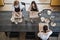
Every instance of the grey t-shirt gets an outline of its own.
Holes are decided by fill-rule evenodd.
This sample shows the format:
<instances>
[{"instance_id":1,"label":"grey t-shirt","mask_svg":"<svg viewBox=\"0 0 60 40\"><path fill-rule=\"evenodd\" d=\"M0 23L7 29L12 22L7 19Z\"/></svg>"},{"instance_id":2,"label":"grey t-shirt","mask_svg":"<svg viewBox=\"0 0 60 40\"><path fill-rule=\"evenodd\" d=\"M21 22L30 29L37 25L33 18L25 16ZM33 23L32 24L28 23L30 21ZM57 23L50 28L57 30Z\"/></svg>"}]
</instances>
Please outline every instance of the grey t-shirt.
<instances>
[{"instance_id":1,"label":"grey t-shirt","mask_svg":"<svg viewBox=\"0 0 60 40\"><path fill-rule=\"evenodd\" d=\"M27 12L25 6L22 10L22 14L24 18L24 20L29 20L29 13Z\"/></svg>"}]
</instances>

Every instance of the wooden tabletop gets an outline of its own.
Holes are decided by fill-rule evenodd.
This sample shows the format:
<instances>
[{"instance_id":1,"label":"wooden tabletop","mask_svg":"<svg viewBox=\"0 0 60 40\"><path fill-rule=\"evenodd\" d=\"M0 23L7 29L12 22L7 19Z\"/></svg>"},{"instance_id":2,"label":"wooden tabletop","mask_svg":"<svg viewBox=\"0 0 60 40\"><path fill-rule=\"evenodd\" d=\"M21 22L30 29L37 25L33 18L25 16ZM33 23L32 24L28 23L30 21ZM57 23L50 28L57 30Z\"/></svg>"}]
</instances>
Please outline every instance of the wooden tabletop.
<instances>
[{"instance_id":1,"label":"wooden tabletop","mask_svg":"<svg viewBox=\"0 0 60 40\"><path fill-rule=\"evenodd\" d=\"M48 26L48 30L49 29L49 25L46 23L39 23L39 31L43 31L43 26L46 25Z\"/></svg>"},{"instance_id":2,"label":"wooden tabletop","mask_svg":"<svg viewBox=\"0 0 60 40\"><path fill-rule=\"evenodd\" d=\"M29 17L32 18L38 18L39 16L38 17L38 12L34 11L30 11L29 13Z\"/></svg>"}]
</instances>

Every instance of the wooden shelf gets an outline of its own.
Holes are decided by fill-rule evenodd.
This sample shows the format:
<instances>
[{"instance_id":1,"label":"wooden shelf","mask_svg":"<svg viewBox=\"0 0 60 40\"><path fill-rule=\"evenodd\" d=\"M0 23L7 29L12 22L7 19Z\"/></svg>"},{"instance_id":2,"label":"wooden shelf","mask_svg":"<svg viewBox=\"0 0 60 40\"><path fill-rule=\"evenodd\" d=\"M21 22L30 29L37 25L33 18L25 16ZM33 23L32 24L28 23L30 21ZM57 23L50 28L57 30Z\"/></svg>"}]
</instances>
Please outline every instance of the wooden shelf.
<instances>
[{"instance_id":1,"label":"wooden shelf","mask_svg":"<svg viewBox=\"0 0 60 40\"><path fill-rule=\"evenodd\" d=\"M0 0L0 5L4 5L4 0Z\"/></svg>"},{"instance_id":2,"label":"wooden shelf","mask_svg":"<svg viewBox=\"0 0 60 40\"><path fill-rule=\"evenodd\" d=\"M51 6L60 6L60 0L51 0Z\"/></svg>"}]
</instances>

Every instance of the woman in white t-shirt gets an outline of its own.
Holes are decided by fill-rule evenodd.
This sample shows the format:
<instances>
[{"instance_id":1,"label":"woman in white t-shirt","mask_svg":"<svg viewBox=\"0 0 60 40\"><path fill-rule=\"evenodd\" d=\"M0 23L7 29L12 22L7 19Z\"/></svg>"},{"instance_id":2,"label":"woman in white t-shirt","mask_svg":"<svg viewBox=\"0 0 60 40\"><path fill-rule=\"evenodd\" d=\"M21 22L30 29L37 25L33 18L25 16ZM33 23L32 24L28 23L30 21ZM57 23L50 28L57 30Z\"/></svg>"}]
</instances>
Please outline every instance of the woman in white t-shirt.
<instances>
[{"instance_id":1,"label":"woman in white t-shirt","mask_svg":"<svg viewBox=\"0 0 60 40\"><path fill-rule=\"evenodd\" d=\"M38 37L39 37L43 40L47 40L52 33L52 31L50 30L48 30L48 26L46 25L43 26L43 31L42 31L38 33Z\"/></svg>"}]
</instances>

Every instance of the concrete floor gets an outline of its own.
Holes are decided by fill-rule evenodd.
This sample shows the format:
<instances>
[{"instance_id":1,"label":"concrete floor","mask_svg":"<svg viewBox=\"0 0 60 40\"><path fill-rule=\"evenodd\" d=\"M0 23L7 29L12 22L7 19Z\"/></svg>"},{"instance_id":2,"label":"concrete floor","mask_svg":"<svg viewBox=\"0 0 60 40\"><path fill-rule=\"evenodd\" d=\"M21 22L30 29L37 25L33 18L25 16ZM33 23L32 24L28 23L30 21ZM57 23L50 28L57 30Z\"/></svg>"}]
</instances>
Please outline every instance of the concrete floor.
<instances>
[{"instance_id":1,"label":"concrete floor","mask_svg":"<svg viewBox=\"0 0 60 40\"><path fill-rule=\"evenodd\" d=\"M5 33L4 32L0 32L0 40L29 40L27 39L25 39L26 34L25 36L26 33L25 32L21 32L20 35L19 39L18 37L16 38L12 38L6 37ZM60 40L60 33L58 37L49 37L49 40ZM30 40L35 40L35 39L28 39ZM39 40L37 38L36 40Z\"/></svg>"},{"instance_id":2,"label":"concrete floor","mask_svg":"<svg viewBox=\"0 0 60 40\"><path fill-rule=\"evenodd\" d=\"M0 40L25 40L25 33L24 32L20 33L20 37L18 38L19 37L15 38L10 38L6 36L4 32L0 32Z\"/></svg>"}]
</instances>

